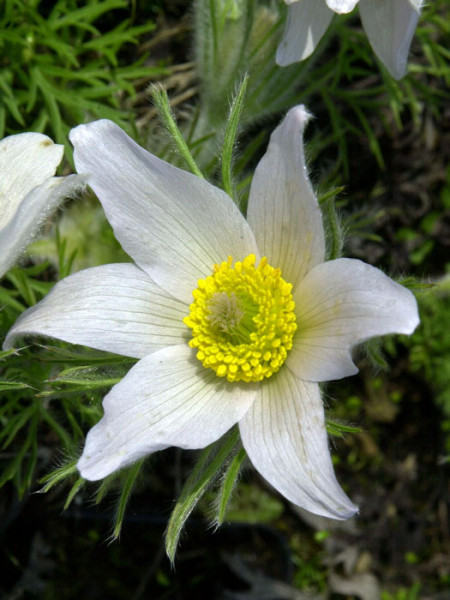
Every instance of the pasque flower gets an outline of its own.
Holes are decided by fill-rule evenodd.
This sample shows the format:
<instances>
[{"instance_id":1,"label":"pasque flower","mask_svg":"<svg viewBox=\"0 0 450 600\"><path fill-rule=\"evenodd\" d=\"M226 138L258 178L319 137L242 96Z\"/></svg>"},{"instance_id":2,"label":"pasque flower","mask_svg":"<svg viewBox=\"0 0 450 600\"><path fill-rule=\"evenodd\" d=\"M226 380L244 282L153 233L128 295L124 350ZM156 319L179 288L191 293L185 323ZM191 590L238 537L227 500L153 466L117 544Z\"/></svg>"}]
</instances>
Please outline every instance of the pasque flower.
<instances>
[{"instance_id":1,"label":"pasque flower","mask_svg":"<svg viewBox=\"0 0 450 600\"><path fill-rule=\"evenodd\" d=\"M282 66L306 59L312 53L331 22L334 13L349 13L358 5L363 26L375 53L393 77L399 80L405 73L409 49L418 21L423 0L284 0L289 6L286 26L282 40L277 51L277 63Z\"/></svg>"},{"instance_id":2,"label":"pasque flower","mask_svg":"<svg viewBox=\"0 0 450 600\"><path fill-rule=\"evenodd\" d=\"M410 334L419 323L414 295L376 269L358 260L340 259L325 262L325 242L320 209L306 173L302 132L309 117L302 106L292 109L272 135L266 155L261 160L253 177L246 220L224 191L147 153L110 121L103 120L80 126L71 131L76 166L97 194L119 241L136 263L99 266L75 274L59 282L44 300L24 313L7 336L6 348L23 335L44 335L141 359L103 400L104 417L89 433L78 466L82 476L95 481L153 452L172 446L190 449L206 447L238 423L244 447L256 470L288 499L314 513L340 519L349 518L357 510L338 485L332 467L318 382L345 377L358 371L349 352L355 344L372 336L396 332Z\"/></svg>"},{"instance_id":3,"label":"pasque flower","mask_svg":"<svg viewBox=\"0 0 450 600\"><path fill-rule=\"evenodd\" d=\"M33 238L40 226L56 207L68 196L72 195L82 184L81 176L53 177L63 155L64 146L54 144L52 140L43 134L30 132L11 136L0 141L0 277L10 268Z\"/></svg>"}]
</instances>

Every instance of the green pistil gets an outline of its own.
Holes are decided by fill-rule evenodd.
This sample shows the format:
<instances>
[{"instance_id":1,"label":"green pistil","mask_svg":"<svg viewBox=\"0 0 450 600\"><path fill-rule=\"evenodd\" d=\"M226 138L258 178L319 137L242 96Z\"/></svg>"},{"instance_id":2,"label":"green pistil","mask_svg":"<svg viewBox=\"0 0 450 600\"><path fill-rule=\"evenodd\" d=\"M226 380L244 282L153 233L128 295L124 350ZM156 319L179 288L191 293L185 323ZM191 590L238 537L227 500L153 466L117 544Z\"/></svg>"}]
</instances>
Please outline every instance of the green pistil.
<instances>
[{"instance_id":1,"label":"green pistil","mask_svg":"<svg viewBox=\"0 0 450 600\"><path fill-rule=\"evenodd\" d=\"M216 331L227 341L235 345L250 343L250 335L256 331L256 326L253 318L258 314L259 307L251 298L246 295L229 294L225 292L221 292L214 295L208 303L208 308L209 312L208 319Z\"/></svg>"}]
</instances>

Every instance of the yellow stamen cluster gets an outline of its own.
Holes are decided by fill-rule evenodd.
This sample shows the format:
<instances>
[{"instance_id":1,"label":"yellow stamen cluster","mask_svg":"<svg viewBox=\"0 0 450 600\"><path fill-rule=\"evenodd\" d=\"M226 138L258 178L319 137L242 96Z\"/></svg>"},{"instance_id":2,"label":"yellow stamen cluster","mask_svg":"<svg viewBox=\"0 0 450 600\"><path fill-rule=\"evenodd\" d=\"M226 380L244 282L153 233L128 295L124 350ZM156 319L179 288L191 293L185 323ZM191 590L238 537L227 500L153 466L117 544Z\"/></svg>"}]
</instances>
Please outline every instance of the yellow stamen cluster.
<instances>
[{"instance_id":1,"label":"yellow stamen cluster","mask_svg":"<svg viewBox=\"0 0 450 600\"><path fill-rule=\"evenodd\" d=\"M256 267L256 256L251 254L241 262L236 262L232 267L232 257L213 268L213 274L205 279L198 280L198 286L193 292L194 301L190 306L190 314L183 321L192 331L191 347L197 349L197 357L206 368L212 368L219 377L225 377L230 381L256 382L270 376L279 370L292 346L293 336L297 328L294 310L295 304L292 298L292 285L282 279L280 269L270 266L264 256Z\"/></svg>"}]
</instances>

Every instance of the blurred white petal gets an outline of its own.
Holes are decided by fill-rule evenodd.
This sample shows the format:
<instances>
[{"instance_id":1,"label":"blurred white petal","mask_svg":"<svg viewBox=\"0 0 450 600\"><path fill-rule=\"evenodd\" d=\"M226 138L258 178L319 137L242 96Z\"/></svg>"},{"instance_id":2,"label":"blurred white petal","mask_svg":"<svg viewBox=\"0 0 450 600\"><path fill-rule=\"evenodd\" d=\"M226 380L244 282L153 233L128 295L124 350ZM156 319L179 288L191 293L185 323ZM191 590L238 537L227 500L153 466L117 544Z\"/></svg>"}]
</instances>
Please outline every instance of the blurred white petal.
<instances>
[{"instance_id":1,"label":"blurred white petal","mask_svg":"<svg viewBox=\"0 0 450 600\"><path fill-rule=\"evenodd\" d=\"M278 47L276 58L278 64L284 66L303 60L312 53L325 32L334 13L346 14L352 11L358 3L363 25L374 52L394 78L399 79L405 75L409 50L423 4L423 0L325 0L284 0L289 6L283 38Z\"/></svg>"},{"instance_id":2,"label":"blurred white petal","mask_svg":"<svg viewBox=\"0 0 450 600\"><path fill-rule=\"evenodd\" d=\"M64 146L54 144L52 140L43 134L28 132L10 136L0 141L0 277L10 268L33 238L40 227L65 197L72 196L83 185L81 177L57 178L53 177L63 155Z\"/></svg>"},{"instance_id":3,"label":"blurred white petal","mask_svg":"<svg viewBox=\"0 0 450 600\"><path fill-rule=\"evenodd\" d=\"M373 50L389 72L395 79L399 79L405 75L410 45L419 19L421 2L417 0L361 0L359 7L362 22Z\"/></svg>"},{"instance_id":4,"label":"blurred white petal","mask_svg":"<svg viewBox=\"0 0 450 600\"><path fill-rule=\"evenodd\" d=\"M305 59L312 54L317 45L324 34L330 23L334 13L329 9L324 0L299 0L289 5L286 24L282 39L277 49L276 58L277 65L286 66Z\"/></svg>"},{"instance_id":5,"label":"blurred white petal","mask_svg":"<svg viewBox=\"0 0 450 600\"><path fill-rule=\"evenodd\" d=\"M325 0L330 9L337 13L342 14L348 13L352 11L355 7L358 4L359 0ZM374 0L377 1L379 0Z\"/></svg>"},{"instance_id":6,"label":"blurred white petal","mask_svg":"<svg viewBox=\"0 0 450 600\"><path fill-rule=\"evenodd\" d=\"M82 177L75 175L59 178L53 177L31 190L18 204L14 213L8 222L0 231L0 277L11 267L25 249L33 240L36 234L45 221L65 199L76 195L84 186L84 181Z\"/></svg>"},{"instance_id":7,"label":"blurred white petal","mask_svg":"<svg viewBox=\"0 0 450 600\"><path fill-rule=\"evenodd\" d=\"M22 134L12 135L0 141L0 230L12 219L20 204L28 193L54 175L63 155L64 147L53 143L51 139L40 133L27 132Z\"/></svg>"}]
</instances>

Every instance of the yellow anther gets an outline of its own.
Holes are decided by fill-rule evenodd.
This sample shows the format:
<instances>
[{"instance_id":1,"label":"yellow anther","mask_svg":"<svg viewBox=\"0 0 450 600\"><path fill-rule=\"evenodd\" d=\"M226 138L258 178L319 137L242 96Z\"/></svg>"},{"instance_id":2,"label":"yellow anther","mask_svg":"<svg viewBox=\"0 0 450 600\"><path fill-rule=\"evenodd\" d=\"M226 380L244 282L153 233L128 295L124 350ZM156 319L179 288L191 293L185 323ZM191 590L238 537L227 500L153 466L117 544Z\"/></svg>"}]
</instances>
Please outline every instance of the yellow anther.
<instances>
[{"instance_id":1,"label":"yellow anther","mask_svg":"<svg viewBox=\"0 0 450 600\"><path fill-rule=\"evenodd\" d=\"M222 364L217 368L216 372L219 377L221 377L225 376L227 372L227 368L226 366Z\"/></svg>"},{"instance_id":2,"label":"yellow anther","mask_svg":"<svg viewBox=\"0 0 450 600\"><path fill-rule=\"evenodd\" d=\"M230 381L254 382L270 376L282 366L292 345L293 336L296 330L295 304L291 295L292 285L282 279L280 269L270 266L264 256L256 267L256 256L252 254L234 264L231 256L220 264L215 264L211 276L198 281L198 286L193 292L194 301L191 305L189 315L183 321L192 331L191 347L197 350L197 357L205 367L213 369L219 377L225 377Z\"/></svg>"}]
</instances>

